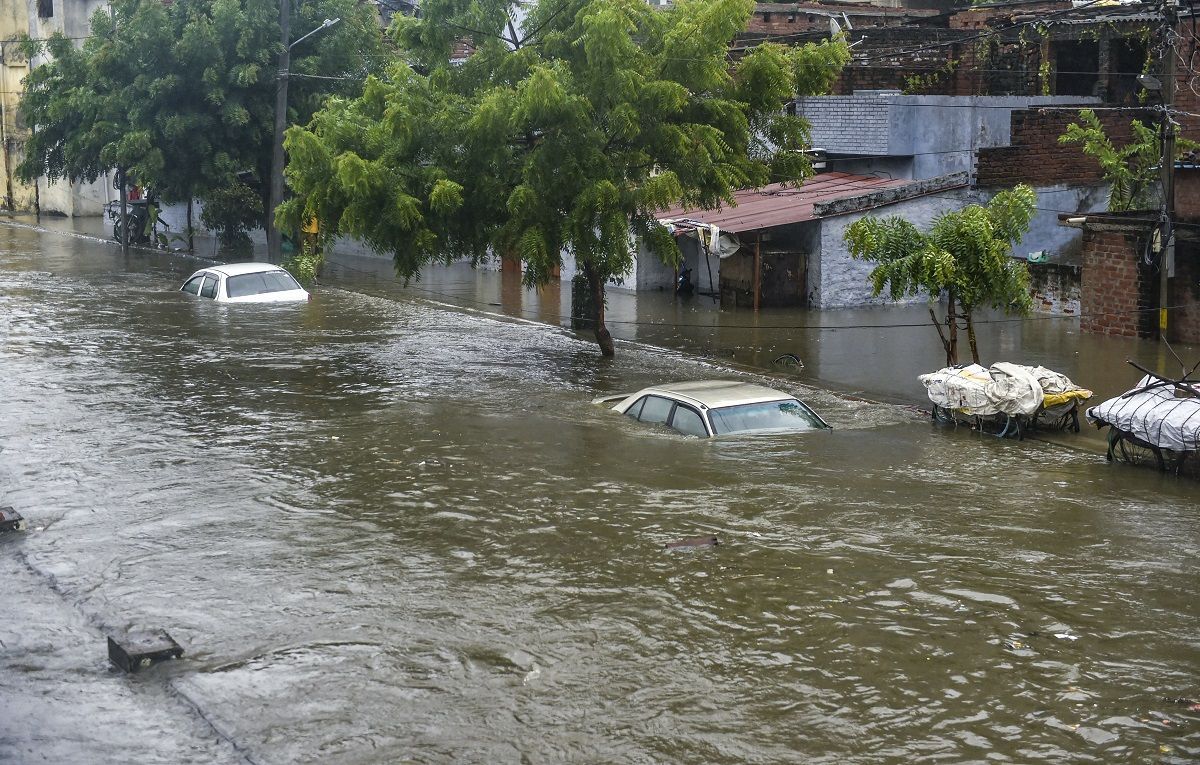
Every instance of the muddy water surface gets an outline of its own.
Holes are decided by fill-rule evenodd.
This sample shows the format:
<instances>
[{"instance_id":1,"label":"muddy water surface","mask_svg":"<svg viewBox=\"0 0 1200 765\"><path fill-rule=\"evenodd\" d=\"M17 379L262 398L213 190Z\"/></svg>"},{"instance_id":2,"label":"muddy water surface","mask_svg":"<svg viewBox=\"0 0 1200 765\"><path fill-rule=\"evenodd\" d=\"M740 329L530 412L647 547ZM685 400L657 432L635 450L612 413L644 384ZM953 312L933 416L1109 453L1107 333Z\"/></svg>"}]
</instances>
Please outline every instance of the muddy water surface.
<instances>
[{"instance_id":1,"label":"muddy water surface","mask_svg":"<svg viewBox=\"0 0 1200 765\"><path fill-rule=\"evenodd\" d=\"M506 290L501 276L443 272L406 291L361 263L335 269L309 305L227 307L185 298L176 288L197 262L163 255L121 255L108 245L0 228L0 502L19 508L35 528L0 545L12 600L0 603L0 694L12 700L0 722L0 762L455 762L1189 762L1200 758L1200 715L1171 700L1198 697L1198 486L1106 462L1094 450L1007 441L933 427L918 411L908 366L928 365L924 343L889 340L885 332L769 334L753 342L726 342L722 331L659 327L635 311L687 311L711 323L712 313L668 303L642 309L614 299L613 313L635 314L615 364L599 361L592 342L545 323L517 320L539 305L551 320L565 298ZM803 396L836 427L829 434L702 441L641 429L590 400L663 380L716 376L767 382ZM166 627L189 650L186 659L129 678L107 668L102 634L135 627ZM1067 359L1094 346L1068 329L1038 340L1042 328L989 333L986 344ZM664 551L667 541L716 533L719 547ZM770 372L770 356L800 349L804 371ZM849 389L889 403L876 404L841 395ZM854 322L846 313L810 322Z\"/></svg>"}]
</instances>

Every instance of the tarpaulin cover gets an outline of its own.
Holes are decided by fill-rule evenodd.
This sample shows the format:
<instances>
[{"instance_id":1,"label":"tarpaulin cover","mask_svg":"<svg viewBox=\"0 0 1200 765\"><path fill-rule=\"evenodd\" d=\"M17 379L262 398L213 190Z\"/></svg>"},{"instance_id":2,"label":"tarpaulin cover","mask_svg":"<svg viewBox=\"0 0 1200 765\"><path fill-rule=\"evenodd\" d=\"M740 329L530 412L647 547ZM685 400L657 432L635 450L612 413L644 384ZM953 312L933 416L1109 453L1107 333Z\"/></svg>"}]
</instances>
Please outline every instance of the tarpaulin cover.
<instances>
[{"instance_id":1,"label":"tarpaulin cover","mask_svg":"<svg viewBox=\"0 0 1200 765\"><path fill-rule=\"evenodd\" d=\"M1156 381L1147 374L1125 397L1112 398L1088 409L1086 413L1087 419L1095 424L1111 426L1157 447L1180 451L1200 451L1200 397L1177 397L1175 386L1168 384L1150 388ZM1200 383L1191 385L1200 392Z\"/></svg>"},{"instance_id":2,"label":"tarpaulin cover","mask_svg":"<svg viewBox=\"0 0 1200 765\"><path fill-rule=\"evenodd\" d=\"M931 401L940 407L958 411L968 415L1033 415L1043 408L1073 404L1091 397L1091 392L1075 385L1066 376L1043 367L1032 367L1006 362L998 362L988 368L975 364L947 368L919 377Z\"/></svg>"}]
</instances>

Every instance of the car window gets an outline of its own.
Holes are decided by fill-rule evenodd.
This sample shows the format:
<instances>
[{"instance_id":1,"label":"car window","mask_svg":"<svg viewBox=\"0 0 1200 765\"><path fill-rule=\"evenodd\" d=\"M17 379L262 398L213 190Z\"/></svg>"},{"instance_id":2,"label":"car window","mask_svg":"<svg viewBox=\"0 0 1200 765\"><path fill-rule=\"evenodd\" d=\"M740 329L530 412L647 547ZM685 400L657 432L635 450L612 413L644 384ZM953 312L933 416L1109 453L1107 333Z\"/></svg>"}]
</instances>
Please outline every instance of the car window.
<instances>
[{"instance_id":1,"label":"car window","mask_svg":"<svg viewBox=\"0 0 1200 765\"><path fill-rule=\"evenodd\" d=\"M184 292L195 295L198 294L201 285L204 279L204 275L198 275L189 279L182 288Z\"/></svg>"},{"instance_id":2,"label":"car window","mask_svg":"<svg viewBox=\"0 0 1200 765\"><path fill-rule=\"evenodd\" d=\"M647 396L638 417L639 421L650 423L661 423L665 424L668 420L674 402L658 396Z\"/></svg>"},{"instance_id":3,"label":"car window","mask_svg":"<svg viewBox=\"0 0 1200 765\"><path fill-rule=\"evenodd\" d=\"M714 431L718 434L766 430L806 430L828 427L814 412L796 398L776 401L717 408L710 411Z\"/></svg>"},{"instance_id":4,"label":"car window","mask_svg":"<svg viewBox=\"0 0 1200 765\"><path fill-rule=\"evenodd\" d=\"M215 298L218 281L217 277L210 275L205 275L203 285L200 290L200 296L206 298Z\"/></svg>"},{"instance_id":5,"label":"car window","mask_svg":"<svg viewBox=\"0 0 1200 765\"><path fill-rule=\"evenodd\" d=\"M683 404L678 404L674 412L670 424L672 428L687 435L706 437L708 434L701 415L695 410Z\"/></svg>"},{"instance_id":6,"label":"car window","mask_svg":"<svg viewBox=\"0 0 1200 765\"><path fill-rule=\"evenodd\" d=\"M229 298L300 289L302 288L289 273L278 271L246 274L234 276L227 278L227 290Z\"/></svg>"},{"instance_id":7,"label":"car window","mask_svg":"<svg viewBox=\"0 0 1200 765\"><path fill-rule=\"evenodd\" d=\"M647 397L643 397L635 402L630 408L626 410L626 415L631 417L637 419L640 413L642 407Z\"/></svg>"}]
</instances>

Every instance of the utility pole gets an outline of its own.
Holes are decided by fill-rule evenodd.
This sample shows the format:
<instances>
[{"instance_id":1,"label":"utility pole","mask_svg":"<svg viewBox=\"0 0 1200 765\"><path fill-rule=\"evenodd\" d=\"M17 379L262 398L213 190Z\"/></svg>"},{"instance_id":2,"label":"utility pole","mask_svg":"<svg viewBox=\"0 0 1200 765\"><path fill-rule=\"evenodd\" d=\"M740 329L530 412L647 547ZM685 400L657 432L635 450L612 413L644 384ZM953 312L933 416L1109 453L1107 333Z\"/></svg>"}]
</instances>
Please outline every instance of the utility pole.
<instances>
[{"instance_id":1,"label":"utility pole","mask_svg":"<svg viewBox=\"0 0 1200 765\"><path fill-rule=\"evenodd\" d=\"M280 23L282 50L279 58L273 139L273 147L266 226L269 262L278 262L281 258L281 235L274 221L274 211L282 202L284 181L283 176L284 159L283 136L286 125L290 60L290 0L280 0Z\"/></svg>"},{"instance_id":2,"label":"utility pole","mask_svg":"<svg viewBox=\"0 0 1200 765\"><path fill-rule=\"evenodd\" d=\"M1174 266L1175 234L1174 174L1175 168L1175 141L1176 133L1173 115L1176 80L1176 55L1173 44L1177 27L1177 14L1174 0L1164 0L1163 61L1162 99L1164 109L1163 122L1161 170L1163 197L1163 216L1161 232L1160 274L1159 285L1159 336L1166 340L1168 329L1169 279Z\"/></svg>"}]
</instances>

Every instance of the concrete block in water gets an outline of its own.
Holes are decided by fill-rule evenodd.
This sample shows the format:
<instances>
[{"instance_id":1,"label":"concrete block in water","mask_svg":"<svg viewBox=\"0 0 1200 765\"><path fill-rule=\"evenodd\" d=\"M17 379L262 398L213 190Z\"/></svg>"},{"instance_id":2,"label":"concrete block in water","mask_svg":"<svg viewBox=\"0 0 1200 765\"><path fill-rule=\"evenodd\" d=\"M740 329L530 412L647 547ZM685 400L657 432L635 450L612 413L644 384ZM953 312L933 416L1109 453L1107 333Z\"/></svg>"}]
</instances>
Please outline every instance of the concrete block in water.
<instances>
[{"instance_id":1,"label":"concrete block in water","mask_svg":"<svg viewBox=\"0 0 1200 765\"><path fill-rule=\"evenodd\" d=\"M108 654L111 661L126 672L135 673L160 661L183 657L183 650L175 640L163 630L133 633L116 638L108 637Z\"/></svg>"},{"instance_id":2,"label":"concrete block in water","mask_svg":"<svg viewBox=\"0 0 1200 765\"><path fill-rule=\"evenodd\" d=\"M0 507L0 533L25 530L26 523L22 516L11 507Z\"/></svg>"}]
</instances>

